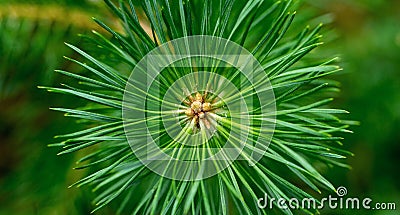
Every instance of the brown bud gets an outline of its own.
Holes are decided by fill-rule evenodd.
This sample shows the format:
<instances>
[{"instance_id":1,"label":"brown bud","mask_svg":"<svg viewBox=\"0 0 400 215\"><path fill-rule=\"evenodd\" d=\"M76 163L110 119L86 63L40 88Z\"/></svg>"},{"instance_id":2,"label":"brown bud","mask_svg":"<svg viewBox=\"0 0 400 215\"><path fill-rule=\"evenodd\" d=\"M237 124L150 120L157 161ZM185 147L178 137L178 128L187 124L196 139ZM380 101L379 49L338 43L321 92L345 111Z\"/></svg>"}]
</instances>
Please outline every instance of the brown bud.
<instances>
[{"instance_id":1,"label":"brown bud","mask_svg":"<svg viewBox=\"0 0 400 215\"><path fill-rule=\"evenodd\" d=\"M191 105L191 109L196 113L200 112L202 107L202 103L199 101L194 101Z\"/></svg>"},{"instance_id":2,"label":"brown bud","mask_svg":"<svg viewBox=\"0 0 400 215\"><path fill-rule=\"evenodd\" d=\"M192 117L194 114L193 110L190 108L188 108L185 112L185 113L188 117Z\"/></svg>"},{"instance_id":3,"label":"brown bud","mask_svg":"<svg viewBox=\"0 0 400 215\"><path fill-rule=\"evenodd\" d=\"M203 102L203 98L201 94L197 92L195 97L196 101Z\"/></svg>"},{"instance_id":4,"label":"brown bud","mask_svg":"<svg viewBox=\"0 0 400 215\"><path fill-rule=\"evenodd\" d=\"M204 112L200 112L198 115L200 119L206 118L205 117L205 113Z\"/></svg>"},{"instance_id":5,"label":"brown bud","mask_svg":"<svg viewBox=\"0 0 400 215\"><path fill-rule=\"evenodd\" d=\"M211 104L207 102L205 103L203 103L202 106L202 110L206 112L211 110Z\"/></svg>"},{"instance_id":6,"label":"brown bud","mask_svg":"<svg viewBox=\"0 0 400 215\"><path fill-rule=\"evenodd\" d=\"M193 119L194 119L194 124L197 126L199 122L199 119L197 115L195 115Z\"/></svg>"}]
</instances>

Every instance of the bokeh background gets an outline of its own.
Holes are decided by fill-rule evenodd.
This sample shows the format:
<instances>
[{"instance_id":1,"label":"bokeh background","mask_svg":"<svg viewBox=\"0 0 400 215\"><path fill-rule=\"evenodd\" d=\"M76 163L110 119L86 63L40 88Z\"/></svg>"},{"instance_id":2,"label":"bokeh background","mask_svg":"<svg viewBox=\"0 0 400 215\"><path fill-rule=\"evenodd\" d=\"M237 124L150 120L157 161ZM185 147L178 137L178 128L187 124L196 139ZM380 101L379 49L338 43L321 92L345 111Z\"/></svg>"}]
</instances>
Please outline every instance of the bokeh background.
<instances>
[{"instance_id":1,"label":"bokeh background","mask_svg":"<svg viewBox=\"0 0 400 215\"><path fill-rule=\"evenodd\" d=\"M48 148L47 144L54 142L53 136L77 129L79 125L57 113L49 110L49 107L57 107L81 102L72 97L49 94L37 88L38 85L53 86L65 81L63 77L54 73L55 68L70 71L80 71L76 66L65 60L61 56L70 56L80 58L65 46L63 42L84 45L86 41L76 35L88 33L93 29L99 29L90 17L98 17L111 23L115 21L101 1L89 0L0 0L0 214L89 214L93 208L90 201L92 194L89 188L66 188L86 173L81 170L73 170L74 162L80 154L57 156L58 148ZM299 11L299 16L307 16L308 11L316 11L328 14L330 34L334 36L325 47L329 52L339 54L344 72L331 78L342 82L342 89L334 104L351 112L348 117L361 122L360 126L353 127L354 134L345 136L344 147L356 154L346 161L352 166L352 170L335 168L323 173L337 186L345 186L348 190L348 197L370 197L376 202L396 202L397 211L322 211L322 214L400 214L400 39L400 0L310 0L305 3ZM98 214L114 214L112 207L99 211Z\"/></svg>"}]
</instances>

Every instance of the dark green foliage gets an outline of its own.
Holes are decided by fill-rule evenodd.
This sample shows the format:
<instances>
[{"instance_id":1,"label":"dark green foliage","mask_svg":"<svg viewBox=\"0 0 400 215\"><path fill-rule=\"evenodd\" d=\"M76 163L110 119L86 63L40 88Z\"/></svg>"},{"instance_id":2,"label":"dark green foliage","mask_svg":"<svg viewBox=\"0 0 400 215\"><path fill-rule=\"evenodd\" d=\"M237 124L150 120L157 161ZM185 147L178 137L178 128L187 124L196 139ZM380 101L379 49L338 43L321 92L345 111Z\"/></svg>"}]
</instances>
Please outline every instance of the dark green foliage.
<instances>
[{"instance_id":1,"label":"dark green foliage","mask_svg":"<svg viewBox=\"0 0 400 215\"><path fill-rule=\"evenodd\" d=\"M66 63L62 59L63 54L74 55L73 51L63 45L64 40L76 43L82 42L76 35L87 30L74 25L70 19L69 25L57 19L35 17L30 14L16 13L9 9L11 4L16 2L6 1L7 5L0 3L0 197L0 214L50 214L56 211L65 211L70 210L70 214L79 213L76 211L89 212L88 206L89 202L83 198L84 193L78 193L72 190L60 194L59 190L64 190L75 176L69 171L73 161L73 156L71 155L60 158L53 156L57 150L46 148L47 143L53 142L52 136L58 134L60 130L72 131L72 128L81 128L70 121L64 121L63 117L48 110L49 103L68 103L83 104L74 98L51 96L37 89L37 85L57 84L65 81L63 77L55 75L54 69L74 70L78 68L72 64ZM42 7L37 5L31 6L38 8ZM62 11L65 8L59 7Z\"/></svg>"}]
</instances>

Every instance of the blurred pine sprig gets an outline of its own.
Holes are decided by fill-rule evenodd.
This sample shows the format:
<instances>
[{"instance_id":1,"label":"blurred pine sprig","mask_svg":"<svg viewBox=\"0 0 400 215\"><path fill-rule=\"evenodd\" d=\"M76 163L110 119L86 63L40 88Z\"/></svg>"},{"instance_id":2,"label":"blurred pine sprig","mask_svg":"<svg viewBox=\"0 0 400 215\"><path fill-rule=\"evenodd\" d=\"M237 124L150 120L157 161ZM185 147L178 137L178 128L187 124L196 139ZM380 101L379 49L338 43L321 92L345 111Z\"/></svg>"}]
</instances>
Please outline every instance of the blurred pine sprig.
<instances>
[{"instance_id":1,"label":"blurred pine sprig","mask_svg":"<svg viewBox=\"0 0 400 215\"><path fill-rule=\"evenodd\" d=\"M0 214L30 214L37 213L50 214L67 208L73 213L77 211L84 211L87 204L85 199L81 200L82 193L67 192L60 194L59 189L66 186L73 177L69 169L73 156L67 156L61 159L57 159L48 152L56 149L47 149L46 145L51 139L50 135L55 135L60 128L70 130L72 122L60 121L60 117L47 111L49 103L79 103L74 99L65 97L47 96L44 92L37 89L36 85L53 85L64 81L63 77L54 75L54 70L58 68L76 70L77 66L63 61L62 54L74 55L72 51L63 45L64 41L83 44L84 41L75 36L97 26L89 21L93 13L85 9L78 4L72 7L67 5L60 5L53 2L49 5L37 0L35 1L0 1L0 128ZM65 19L68 10L72 10L71 17L81 17L81 19ZM63 17L56 17L53 13L64 14ZM98 10L95 14L99 14L102 10ZM61 165L68 168L59 168ZM66 198L66 194L71 196Z\"/></svg>"}]
</instances>

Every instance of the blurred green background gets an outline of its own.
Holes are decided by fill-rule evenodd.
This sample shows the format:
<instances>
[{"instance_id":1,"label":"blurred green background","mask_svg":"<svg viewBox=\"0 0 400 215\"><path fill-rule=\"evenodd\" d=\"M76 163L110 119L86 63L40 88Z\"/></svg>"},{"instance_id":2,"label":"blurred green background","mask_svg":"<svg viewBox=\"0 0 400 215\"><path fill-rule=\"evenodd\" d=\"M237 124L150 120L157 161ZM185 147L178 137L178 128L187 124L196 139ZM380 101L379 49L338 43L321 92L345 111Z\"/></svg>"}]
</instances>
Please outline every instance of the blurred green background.
<instances>
[{"instance_id":1,"label":"blurred green background","mask_svg":"<svg viewBox=\"0 0 400 215\"><path fill-rule=\"evenodd\" d=\"M77 125L71 120L66 119L62 114L50 111L49 107L57 107L80 102L71 97L54 95L38 89L37 85L55 86L64 81L64 77L55 74L54 69L61 69L69 71L81 71L76 66L63 59L64 55L80 58L65 46L64 41L84 46L85 41L78 37L77 33L88 33L92 29L99 29L90 18L94 16L112 22L114 21L101 1L89 0L60 0L20 1L0 0L0 214L89 214L93 208L90 201L92 195L89 189L66 188L85 174L83 170L72 170L77 154L56 156L58 149L45 147L54 141L53 136L77 129ZM344 72L332 78L342 83L342 90L334 105L351 111L350 118L361 122L361 126L353 127L354 134L345 136L345 148L355 153L355 157L349 158L348 163L352 166L352 170L335 168L323 173L337 186L345 186L348 190L348 196L373 198L374 202L395 202L398 209L394 211L322 211L322 214L400 214L400 105L400 0L316 0L307 2L305 7L332 15L333 21L329 26L337 37L324 47L333 53L340 53L341 62ZM114 214L111 207L98 212L98 214ZM301 9L298 16L302 16Z\"/></svg>"}]
</instances>

